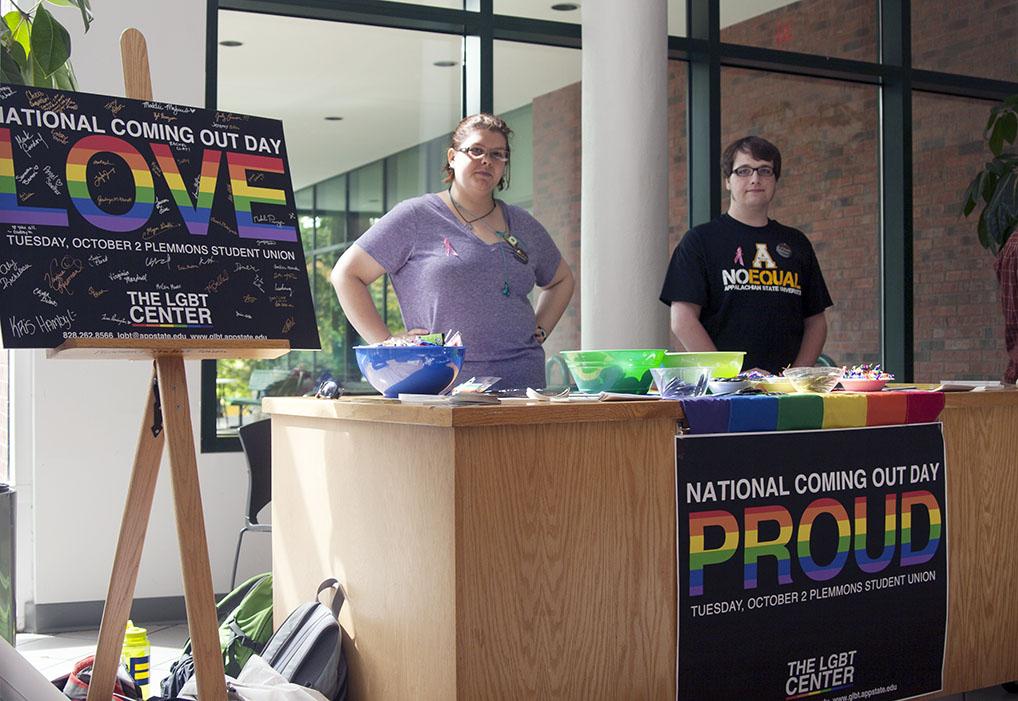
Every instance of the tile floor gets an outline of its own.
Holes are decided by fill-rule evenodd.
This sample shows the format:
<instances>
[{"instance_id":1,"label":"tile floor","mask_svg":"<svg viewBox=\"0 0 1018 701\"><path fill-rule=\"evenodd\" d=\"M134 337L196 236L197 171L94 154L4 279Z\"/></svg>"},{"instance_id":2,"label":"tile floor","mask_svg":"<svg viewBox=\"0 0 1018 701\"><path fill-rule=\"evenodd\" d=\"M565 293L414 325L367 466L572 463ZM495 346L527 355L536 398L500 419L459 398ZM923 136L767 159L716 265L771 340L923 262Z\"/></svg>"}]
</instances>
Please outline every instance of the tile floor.
<instances>
[{"instance_id":1,"label":"tile floor","mask_svg":"<svg viewBox=\"0 0 1018 701\"><path fill-rule=\"evenodd\" d=\"M16 650L48 679L54 679L68 673L75 662L94 653L98 637L98 629L54 634L16 634ZM150 689L151 693L158 693L158 682L168 674L171 665L180 655L181 649L188 637L187 624L147 624L135 621L136 625L146 628L151 647L150 660L152 685Z\"/></svg>"},{"instance_id":2,"label":"tile floor","mask_svg":"<svg viewBox=\"0 0 1018 701\"><path fill-rule=\"evenodd\" d=\"M17 634L16 649L47 678L53 679L69 671L74 662L94 653L98 635L98 629L49 635L33 634ZM157 693L159 681L167 674L172 663L179 657L180 651L188 636L186 624L156 624L146 625L143 621L135 624L147 628L151 647L152 681L152 693ZM942 701L1018 701L1018 694L1009 694L1000 685L981 690L947 697Z\"/></svg>"}]
</instances>

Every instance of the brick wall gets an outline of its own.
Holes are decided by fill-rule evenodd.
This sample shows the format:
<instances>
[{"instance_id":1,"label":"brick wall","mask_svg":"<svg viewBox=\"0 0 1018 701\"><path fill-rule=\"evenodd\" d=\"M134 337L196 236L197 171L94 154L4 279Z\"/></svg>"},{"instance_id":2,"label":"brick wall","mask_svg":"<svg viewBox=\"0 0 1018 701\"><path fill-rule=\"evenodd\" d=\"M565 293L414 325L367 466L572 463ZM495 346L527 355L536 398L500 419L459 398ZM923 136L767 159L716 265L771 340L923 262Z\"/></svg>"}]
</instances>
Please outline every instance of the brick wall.
<instances>
[{"instance_id":1,"label":"brick wall","mask_svg":"<svg viewBox=\"0 0 1018 701\"><path fill-rule=\"evenodd\" d=\"M836 305L829 313L830 332L825 351L841 364L873 361L879 357L879 172L878 93L876 87L737 69L722 70L722 145L748 133L764 135L780 146L785 164L771 216L804 231L814 244ZM1006 364L992 258L975 243L974 222L958 216L965 184L986 157L980 134L991 105L977 101L917 95L914 104L915 351L917 380L1000 377ZM956 3L949 0L918 0L913 3L913 52L916 66L1018 80L1018 0L985 0L979 3ZM872 0L803 0L721 31L723 41L864 60L876 59L876 3ZM542 173L535 173L534 214L552 231L575 272L579 275L579 84L534 100L534 145ZM669 251L686 229L687 208L685 122L686 64L672 61L669 68ZM577 297L549 345L549 351L579 346L579 302Z\"/></svg>"}]
</instances>

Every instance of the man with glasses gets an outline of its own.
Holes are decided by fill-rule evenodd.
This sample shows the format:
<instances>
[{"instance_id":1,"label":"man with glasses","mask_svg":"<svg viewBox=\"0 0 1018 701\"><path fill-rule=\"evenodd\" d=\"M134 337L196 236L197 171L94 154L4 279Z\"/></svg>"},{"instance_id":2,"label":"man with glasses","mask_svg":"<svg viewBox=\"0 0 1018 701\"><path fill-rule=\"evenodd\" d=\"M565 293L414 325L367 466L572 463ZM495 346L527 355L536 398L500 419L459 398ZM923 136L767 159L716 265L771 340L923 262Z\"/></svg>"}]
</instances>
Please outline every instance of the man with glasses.
<instances>
[{"instance_id":1,"label":"man with glasses","mask_svg":"<svg viewBox=\"0 0 1018 701\"><path fill-rule=\"evenodd\" d=\"M739 350L747 352L743 367L778 374L786 366L812 366L822 351L827 333L825 309L833 305L812 246L802 232L769 219L768 212L781 172L781 154L775 146L761 137L747 136L729 145L723 153L721 166L730 199L729 211L717 219L689 230L673 253L659 299L671 307L671 330L687 351Z\"/></svg>"}]
</instances>

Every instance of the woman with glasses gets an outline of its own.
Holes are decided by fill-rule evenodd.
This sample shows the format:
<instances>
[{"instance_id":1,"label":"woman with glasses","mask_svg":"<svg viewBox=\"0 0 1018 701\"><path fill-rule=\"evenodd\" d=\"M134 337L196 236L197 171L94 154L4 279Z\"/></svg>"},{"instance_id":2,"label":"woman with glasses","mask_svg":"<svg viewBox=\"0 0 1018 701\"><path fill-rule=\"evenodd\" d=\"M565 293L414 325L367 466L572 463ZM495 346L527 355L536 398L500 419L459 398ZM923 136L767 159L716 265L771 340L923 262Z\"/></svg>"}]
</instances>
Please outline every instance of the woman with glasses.
<instances>
[{"instance_id":1,"label":"woman with glasses","mask_svg":"<svg viewBox=\"0 0 1018 701\"><path fill-rule=\"evenodd\" d=\"M409 333L459 331L466 352L460 377L500 376L499 390L545 386L545 356L541 346L561 317L573 294L573 275L545 228L525 210L496 199L494 193L509 186L510 128L501 118L488 114L478 114L463 119L453 132L443 171L448 190L402 201L366 232L340 258L330 276L343 310L360 335L369 343L383 342L391 336L376 308L367 286L388 272ZM540 291L533 307L527 297L535 285Z\"/></svg>"},{"instance_id":2,"label":"woman with glasses","mask_svg":"<svg viewBox=\"0 0 1018 701\"><path fill-rule=\"evenodd\" d=\"M727 213L711 222L696 227L687 232L672 255L660 299L671 306L671 330L687 351L746 350L744 368L778 374L786 366L813 366L822 352L827 333L825 309L833 305L812 245L801 231L781 224L767 216L781 172L781 153L772 143L760 137L750 136L735 141L724 150L721 166L731 203Z\"/></svg>"}]
</instances>

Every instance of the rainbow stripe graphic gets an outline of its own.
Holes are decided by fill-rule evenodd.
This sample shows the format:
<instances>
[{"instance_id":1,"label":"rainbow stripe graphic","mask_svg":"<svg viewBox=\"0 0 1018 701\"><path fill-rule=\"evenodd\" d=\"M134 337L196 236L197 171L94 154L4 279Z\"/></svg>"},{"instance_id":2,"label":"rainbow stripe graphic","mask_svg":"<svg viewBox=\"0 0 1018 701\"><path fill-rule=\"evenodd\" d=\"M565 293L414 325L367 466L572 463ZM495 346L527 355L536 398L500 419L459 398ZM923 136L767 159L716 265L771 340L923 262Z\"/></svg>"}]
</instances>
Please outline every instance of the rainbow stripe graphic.
<instances>
[{"instance_id":1,"label":"rainbow stripe graphic","mask_svg":"<svg viewBox=\"0 0 1018 701\"><path fill-rule=\"evenodd\" d=\"M204 329L210 329L214 326L209 324L204 325L200 324L170 324L148 323L132 323L132 327L151 328L181 328Z\"/></svg>"},{"instance_id":2,"label":"rainbow stripe graphic","mask_svg":"<svg viewBox=\"0 0 1018 701\"><path fill-rule=\"evenodd\" d=\"M925 490L902 493L901 503L901 566L905 567L921 564L931 559L936 553L940 545L942 519L939 504L933 494ZM930 523L929 538L927 545L921 550L917 552L912 551L911 542L911 529L912 511L914 506L921 506L927 508Z\"/></svg>"},{"instance_id":3,"label":"rainbow stripe graphic","mask_svg":"<svg viewBox=\"0 0 1018 701\"><path fill-rule=\"evenodd\" d=\"M19 207L17 196L11 137L9 128L0 128L0 224L43 225L47 226L68 227L68 219L66 211L60 209L36 207Z\"/></svg>"},{"instance_id":4,"label":"rainbow stripe graphic","mask_svg":"<svg viewBox=\"0 0 1018 701\"><path fill-rule=\"evenodd\" d=\"M785 697L786 701L791 701L797 699L805 698L818 695L842 690L850 688L854 686L854 683L850 683L823 689L807 692L801 694Z\"/></svg>"},{"instance_id":5,"label":"rainbow stripe graphic","mask_svg":"<svg viewBox=\"0 0 1018 701\"><path fill-rule=\"evenodd\" d=\"M180 211L189 232L194 235L207 235L212 206L216 188L221 157L221 152L217 150L204 150L199 180L199 188L196 203L192 203L191 197L180 173L178 165L169 147L165 144L152 143L151 147L164 178Z\"/></svg>"},{"instance_id":6,"label":"rainbow stripe graphic","mask_svg":"<svg viewBox=\"0 0 1018 701\"><path fill-rule=\"evenodd\" d=\"M855 498L854 515L855 532L854 541L854 554L856 562L861 570L868 573L878 572L886 568L891 561L895 550L897 521L896 514L897 497L894 493L885 495L883 550L879 556L875 558L870 557L867 550L867 500L864 496Z\"/></svg>"},{"instance_id":7,"label":"rainbow stripe graphic","mask_svg":"<svg viewBox=\"0 0 1018 701\"><path fill-rule=\"evenodd\" d=\"M285 173L283 161L278 158L227 152L227 160L238 228L240 238L268 239L297 242L298 238L296 227L292 225L278 226L274 224L254 223L251 212L251 203L255 202L286 206L285 192L279 189L254 187L247 183L247 170L255 170L274 173Z\"/></svg>"},{"instance_id":8,"label":"rainbow stripe graphic","mask_svg":"<svg viewBox=\"0 0 1018 701\"><path fill-rule=\"evenodd\" d=\"M757 588L757 562L759 558L769 556L776 558L779 584L792 584L790 553L787 546L791 539L793 530L791 516L786 508L779 506L746 507L745 514L744 590ZM759 524L763 522L776 522L780 528L778 536L775 540L759 541Z\"/></svg>"},{"instance_id":9,"label":"rainbow stripe graphic","mask_svg":"<svg viewBox=\"0 0 1018 701\"><path fill-rule=\"evenodd\" d=\"M725 510L715 510L689 514L689 586L690 596L699 596L703 594L703 570L705 566L724 562L733 556L739 541L739 526L734 516ZM720 548L704 550L704 531L711 527L718 527L724 530L724 542Z\"/></svg>"},{"instance_id":10,"label":"rainbow stripe graphic","mask_svg":"<svg viewBox=\"0 0 1018 701\"><path fill-rule=\"evenodd\" d=\"M822 498L814 501L808 506L801 517L798 534L797 552L800 564L806 575L815 581L825 581L837 576L846 563L851 545L851 524L845 508L833 498ZM835 518L839 535L837 552L832 562L827 565L819 565L812 559L810 537L812 526L816 519L825 514Z\"/></svg>"},{"instance_id":11,"label":"rainbow stripe graphic","mask_svg":"<svg viewBox=\"0 0 1018 701\"><path fill-rule=\"evenodd\" d=\"M68 153L66 167L68 190L73 204L80 214L93 225L107 232L130 232L141 228L150 218L154 205L154 188L151 173L145 160L133 146L122 139L105 135L94 134L80 139ZM130 168L135 184L134 203L129 211L121 215L112 215L99 208L92 199L86 177L86 168L91 157L99 153L109 153L122 159Z\"/></svg>"}]
</instances>

